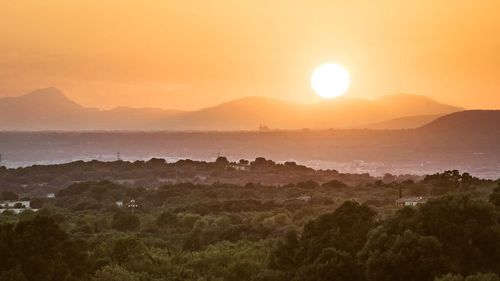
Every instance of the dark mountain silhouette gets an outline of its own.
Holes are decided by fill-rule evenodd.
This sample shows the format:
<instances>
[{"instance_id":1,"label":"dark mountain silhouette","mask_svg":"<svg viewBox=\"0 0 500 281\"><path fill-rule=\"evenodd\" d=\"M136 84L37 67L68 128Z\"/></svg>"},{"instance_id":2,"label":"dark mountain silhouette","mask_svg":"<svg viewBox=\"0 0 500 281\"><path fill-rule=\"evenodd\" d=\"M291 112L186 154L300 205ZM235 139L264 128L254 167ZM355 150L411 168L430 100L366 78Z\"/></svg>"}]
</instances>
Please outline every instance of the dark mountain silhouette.
<instances>
[{"instance_id":1,"label":"dark mountain silhouette","mask_svg":"<svg viewBox=\"0 0 500 281\"><path fill-rule=\"evenodd\" d=\"M464 111L452 113L439 118L428 124L421 127L420 130L435 132L441 132L458 134L477 133L485 134L500 133L500 110L467 110L469 111Z\"/></svg>"},{"instance_id":2,"label":"dark mountain silhouette","mask_svg":"<svg viewBox=\"0 0 500 281\"><path fill-rule=\"evenodd\" d=\"M303 104L262 97L248 97L193 111L181 111L152 108L135 108L121 107L110 110L102 110L84 107L67 98L61 91L55 88L38 89L23 96L0 99L0 130L7 130L197 130L256 130L261 124L273 129L294 129L309 128L314 129L337 128L351 128L409 116L440 115L463 110L460 108L439 103L426 97L406 94L389 95L373 100L342 98L311 104ZM406 126L402 121L398 128L413 128L414 124Z\"/></svg>"},{"instance_id":3,"label":"dark mountain silhouette","mask_svg":"<svg viewBox=\"0 0 500 281\"><path fill-rule=\"evenodd\" d=\"M62 92L55 88L48 88L44 89L40 89L19 97L9 97L0 99L0 128L4 129L17 130L59 129L66 128L70 124L77 126L81 126L79 119L81 115L90 115L95 114L98 110L87 109L68 99Z\"/></svg>"}]
</instances>

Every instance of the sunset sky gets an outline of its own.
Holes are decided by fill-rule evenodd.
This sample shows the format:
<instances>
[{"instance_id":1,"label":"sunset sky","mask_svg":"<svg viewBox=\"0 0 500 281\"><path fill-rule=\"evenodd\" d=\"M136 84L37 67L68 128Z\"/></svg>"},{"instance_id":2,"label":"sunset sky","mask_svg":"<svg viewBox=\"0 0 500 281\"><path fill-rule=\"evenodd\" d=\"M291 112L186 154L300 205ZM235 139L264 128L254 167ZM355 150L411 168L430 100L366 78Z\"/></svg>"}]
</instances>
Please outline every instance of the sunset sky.
<instances>
[{"instance_id":1,"label":"sunset sky","mask_svg":"<svg viewBox=\"0 0 500 281\"><path fill-rule=\"evenodd\" d=\"M0 97L20 95L36 88L54 86L63 90L69 97L86 106L109 108L117 106L156 107L179 109L194 109L249 95L257 95L302 102L315 102L321 99L310 89L309 78L315 67L326 62L335 62L344 66L353 78L347 96L369 98L401 92L426 95L442 102L469 108L500 108L500 1L441 0L406 1L396 0L374 1L276 1L257 1L81 0L2 0L0 4Z\"/></svg>"}]
</instances>

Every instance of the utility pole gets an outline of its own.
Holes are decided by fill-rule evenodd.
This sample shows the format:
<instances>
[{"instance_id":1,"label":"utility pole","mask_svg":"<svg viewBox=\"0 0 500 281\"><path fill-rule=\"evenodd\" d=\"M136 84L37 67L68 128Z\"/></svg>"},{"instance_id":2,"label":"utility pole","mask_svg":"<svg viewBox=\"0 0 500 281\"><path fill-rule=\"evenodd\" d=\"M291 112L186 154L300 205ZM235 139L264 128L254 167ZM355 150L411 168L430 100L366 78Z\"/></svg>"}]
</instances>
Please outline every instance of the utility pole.
<instances>
[{"instance_id":1,"label":"utility pole","mask_svg":"<svg viewBox=\"0 0 500 281\"><path fill-rule=\"evenodd\" d=\"M2 165L2 155L0 152L0 168Z\"/></svg>"},{"instance_id":2,"label":"utility pole","mask_svg":"<svg viewBox=\"0 0 500 281\"><path fill-rule=\"evenodd\" d=\"M117 155L117 161L120 161L121 160L120 153L118 150Z\"/></svg>"},{"instance_id":3,"label":"utility pole","mask_svg":"<svg viewBox=\"0 0 500 281\"><path fill-rule=\"evenodd\" d=\"M138 205L134 199L131 199L129 205L128 203L128 207L132 209L132 214L135 215L135 210L138 206Z\"/></svg>"}]
</instances>

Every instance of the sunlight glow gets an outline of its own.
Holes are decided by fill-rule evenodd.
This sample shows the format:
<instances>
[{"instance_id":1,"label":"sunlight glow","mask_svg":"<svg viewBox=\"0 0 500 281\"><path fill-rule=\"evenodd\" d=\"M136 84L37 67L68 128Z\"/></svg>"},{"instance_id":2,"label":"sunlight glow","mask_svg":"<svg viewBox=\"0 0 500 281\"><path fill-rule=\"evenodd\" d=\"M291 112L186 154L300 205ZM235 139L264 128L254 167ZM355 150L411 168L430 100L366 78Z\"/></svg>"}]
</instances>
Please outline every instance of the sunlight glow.
<instances>
[{"instance_id":1,"label":"sunlight glow","mask_svg":"<svg viewBox=\"0 0 500 281\"><path fill-rule=\"evenodd\" d=\"M348 90L351 81L349 73L341 66L337 64L323 64L315 69L311 76L311 86L316 93L320 96L324 98L329 98L329 99L341 96Z\"/></svg>"}]
</instances>

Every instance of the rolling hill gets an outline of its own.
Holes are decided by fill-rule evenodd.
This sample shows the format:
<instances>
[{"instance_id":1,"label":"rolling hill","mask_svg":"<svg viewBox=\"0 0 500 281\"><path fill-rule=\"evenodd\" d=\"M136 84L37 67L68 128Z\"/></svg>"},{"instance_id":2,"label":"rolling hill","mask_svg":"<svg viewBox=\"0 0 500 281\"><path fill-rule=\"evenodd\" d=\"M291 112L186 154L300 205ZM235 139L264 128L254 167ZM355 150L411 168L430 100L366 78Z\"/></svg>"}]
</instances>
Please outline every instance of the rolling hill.
<instances>
[{"instance_id":1,"label":"rolling hill","mask_svg":"<svg viewBox=\"0 0 500 281\"><path fill-rule=\"evenodd\" d=\"M107 110L83 107L65 96L61 91L55 88L44 88L19 97L0 98L0 130L69 130L73 131L84 130L139 130L143 131L160 130L218 130L222 131L239 130L256 130L261 124L273 129L294 129L309 128L314 129L362 127L366 124L372 124L410 116L441 115L463 110L458 107L442 104L423 96L401 94L384 96L374 100L342 98L311 104L303 104L262 97L248 97L193 111L166 110L157 108L133 108L123 107ZM402 121L398 128L412 128L415 124L406 125Z\"/></svg>"},{"instance_id":2,"label":"rolling hill","mask_svg":"<svg viewBox=\"0 0 500 281\"><path fill-rule=\"evenodd\" d=\"M466 111L456 112L441 117L428 124L421 127L420 130L430 131L436 133L440 132L469 135L470 134L480 133L481 135L496 134L500 133L500 110L468 110Z\"/></svg>"},{"instance_id":3,"label":"rolling hill","mask_svg":"<svg viewBox=\"0 0 500 281\"><path fill-rule=\"evenodd\" d=\"M410 129L417 128L428 124L442 116L446 114L437 114L435 115L426 115L410 116L393 119L376 123L368 124L360 126L360 128L368 129L383 130L389 130Z\"/></svg>"}]
</instances>

